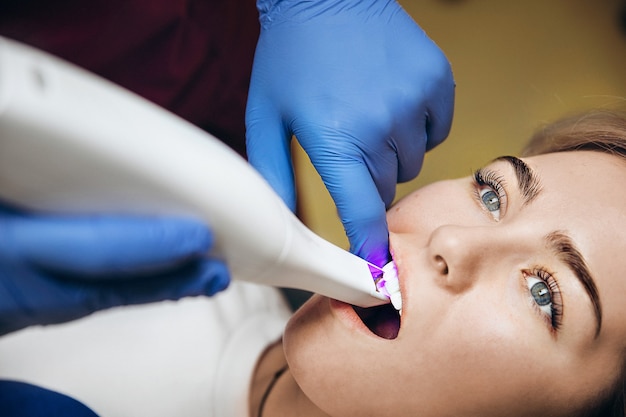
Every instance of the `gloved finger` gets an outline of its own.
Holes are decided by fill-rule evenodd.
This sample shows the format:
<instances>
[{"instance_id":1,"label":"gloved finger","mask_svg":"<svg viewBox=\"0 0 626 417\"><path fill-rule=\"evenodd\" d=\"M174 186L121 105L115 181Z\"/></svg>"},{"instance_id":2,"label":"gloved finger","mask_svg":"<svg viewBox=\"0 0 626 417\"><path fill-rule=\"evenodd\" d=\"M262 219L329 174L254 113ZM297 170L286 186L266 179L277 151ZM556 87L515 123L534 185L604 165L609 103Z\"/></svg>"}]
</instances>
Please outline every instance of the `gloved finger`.
<instances>
[{"instance_id":1,"label":"gloved finger","mask_svg":"<svg viewBox=\"0 0 626 417\"><path fill-rule=\"evenodd\" d=\"M246 149L249 161L266 180L293 212L296 208L296 194L291 152L291 134L285 127L277 114L269 114L257 115L261 111L258 106L255 111L250 109L251 104L249 102L246 117Z\"/></svg>"},{"instance_id":2,"label":"gloved finger","mask_svg":"<svg viewBox=\"0 0 626 417\"><path fill-rule=\"evenodd\" d=\"M397 182L405 182L411 180L417 176L422 168L424 156L426 151L427 135L428 136L426 115L420 113L412 117L412 122L407 122L400 125L393 134L393 141L396 146L396 153L398 161Z\"/></svg>"},{"instance_id":3,"label":"gloved finger","mask_svg":"<svg viewBox=\"0 0 626 417\"><path fill-rule=\"evenodd\" d=\"M440 81L432 89L431 93L432 95L427 112L428 118L426 125L427 138L426 151L431 150L445 140L449 134L451 129L454 111L455 95L455 84L448 61L444 58L440 63L446 66L438 73L443 75L450 74L449 76L440 77Z\"/></svg>"},{"instance_id":4,"label":"gloved finger","mask_svg":"<svg viewBox=\"0 0 626 417\"><path fill-rule=\"evenodd\" d=\"M199 257L208 252L213 242L213 235L203 223L191 219L175 218L107 217L85 217L29 216L10 219L0 223L3 241L0 245L0 251L9 252L22 260L43 268L63 273L79 274L85 277L123 276L158 270L171 267L191 258Z\"/></svg>"},{"instance_id":5,"label":"gloved finger","mask_svg":"<svg viewBox=\"0 0 626 417\"><path fill-rule=\"evenodd\" d=\"M304 150L332 196L339 211L344 207L353 212L356 210L357 202L361 197L370 202L365 206L371 206L374 201L382 200L384 207L388 207L394 199L398 173L398 162L397 149L392 140L385 140L375 132L381 131L370 124L368 129L351 129L351 134L346 137L333 132L328 136L320 136L317 131L310 129L299 129L296 134ZM372 195L377 195L378 199L371 199ZM359 135L352 138L352 134ZM362 125L367 124L361 120Z\"/></svg>"},{"instance_id":6,"label":"gloved finger","mask_svg":"<svg viewBox=\"0 0 626 417\"><path fill-rule=\"evenodd\" d=\"M230 281L229 271L225 263L214 259L203 259L188 263L183 267L156 276L152 276L141 279L121 281L102 281L82 287L81 295L86 297L86 302L91 304L92 310L97 310L126 305L141 304L164 300L176 300L191 296L212 296L226 288Z\"/></svg>"},{"instance_id":7,"label":"gloved finger","mask_svg":"<svg viewBox=\"0 0 626 417\"><path fill-rule=\"evenodd\" d=\"M45 270L31 271L22 277L28 284L26 288L19 287L12 280L0 280L0 299L10 301L0 307L0 335L8 333L35 324L47 324L62 323L86 316L96 311L118 306L147 303L165 300L175 300L190 296L211 296L225 289L230 281L229 271L224 263L218 260L200 259L187 262L183 265L155 275L148 275L132 280L112 280L90 281Z\"/></svg>"},{"instance_id":8,"label":"gloved finger","mask_svg":"<svg viewBox=\"0 0 626 417\"><path fill-rule=\"evenodd\" d=\"M389 235L386 217L380 218L348 220L344 220L344 225L348 238L351 243L351 252L372 263L381 267L391 260L389 252Z\"/></svg>"},{"instance_id":9,"label":"gloved finger","mask_svg":"<svg viewBox=\"0 0 626 417\"><path fill-rule=\"evenodd\" d=\"M61 323L86 316L96 311L119 306L141 304L166 300L176 300L190 296L211 296L225 289L230 281L229 271L224 263L216 260L202 259L188 262L183 265L155 275L149 275L131 280L112 280L88 281L71 276L54 274L54 272L42 270L38 279L31 281L29 291L20 301L23 311L37 311L42 313L35 323L42 324ZM23 314L24 322L16 320L0 325L0 329L11 331L33 324L29 322L27 315ZM37 297L36 294L46 294L46 297Z\"/></svg>"},{"instance_id":10,"label":"gloved finger","mask_svg":"<svg viewBox=\"0 0 626 417\"><path fill-rule=\"evenodd\" d=\"M395 189L395 169L385 185L390 192L387 192L388 203L382 200L379 190L372 177L368 168L363 161L345 159L332 161L321 161L317 158L312 161L323 180L336 205L350 243L351 252L378 265L384 265L388 257L388 234L386 222L386 205L391 203Z\"/></svg>"},{"instance_id":11,"label":"gloved finger","mask_svg":"<svg viewBox=\"0 0 626 417\"><path fill-rule=\"evenodd\" d=\"M405 182L413 179L418 175L422 167L425 152L442 143L450 133L454 107L454 83L441 81L442 87L437 89L437 94L431 101L428 111L418 110L411 114L398 115L403 123L399 123L394 131L393 141L397 148L398 164L398 182ZM405 109L410 108L406 105Z\"/></svg>"},{"instance_id":12,"label":"gloved finger","mask_svg":"<svg viewBox=\"0 0 626 417\"><path fill-rule=\"evenodd\" d=\"M0 408L3 416L11 417L61 416L84 417L98 417L93 411L79 401L58 392L53 391L37 386L22 382L5 380L0 380Z\"/></svg>"}]
</instances>

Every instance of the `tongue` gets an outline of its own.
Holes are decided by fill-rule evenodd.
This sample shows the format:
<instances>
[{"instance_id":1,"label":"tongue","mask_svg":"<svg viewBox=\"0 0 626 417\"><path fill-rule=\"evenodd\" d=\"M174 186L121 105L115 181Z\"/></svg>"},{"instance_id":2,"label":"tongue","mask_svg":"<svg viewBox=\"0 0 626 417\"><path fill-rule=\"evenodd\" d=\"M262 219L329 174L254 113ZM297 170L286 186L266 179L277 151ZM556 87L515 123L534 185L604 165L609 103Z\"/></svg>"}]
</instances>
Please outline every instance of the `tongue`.
<instances>
[{"instance_id":1,"label":"tongue","mask_svg":"<svg viewBox=\"0 0 626 417\"><path fill-rule=\"evenodd\" d=\"M373 333L382 338L389 339L395 339L398 334L400 326L400 317L398 311L393 308L390 303L386 305L368 308L353 307L354 309L363 322Z\"/></svg>"}]
</instances>

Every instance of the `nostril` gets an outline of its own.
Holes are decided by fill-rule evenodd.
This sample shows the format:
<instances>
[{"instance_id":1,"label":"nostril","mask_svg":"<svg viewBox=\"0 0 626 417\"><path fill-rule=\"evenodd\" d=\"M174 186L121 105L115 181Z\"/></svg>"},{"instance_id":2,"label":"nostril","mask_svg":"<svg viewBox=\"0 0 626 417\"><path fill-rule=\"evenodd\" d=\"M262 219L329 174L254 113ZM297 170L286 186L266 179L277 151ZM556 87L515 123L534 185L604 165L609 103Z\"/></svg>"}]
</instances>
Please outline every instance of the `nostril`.
<instances>
[{"instance_id":1,"label":"nostril","mask_svg":"<svg viewBox=\"0 0 626 417\"><path fill-rule=\"evenodd\" d=\"M448 266L443 257L437 254L434 258L435 265L441 274L446 275L448 274Z\"/></svg>"}]
</instances>

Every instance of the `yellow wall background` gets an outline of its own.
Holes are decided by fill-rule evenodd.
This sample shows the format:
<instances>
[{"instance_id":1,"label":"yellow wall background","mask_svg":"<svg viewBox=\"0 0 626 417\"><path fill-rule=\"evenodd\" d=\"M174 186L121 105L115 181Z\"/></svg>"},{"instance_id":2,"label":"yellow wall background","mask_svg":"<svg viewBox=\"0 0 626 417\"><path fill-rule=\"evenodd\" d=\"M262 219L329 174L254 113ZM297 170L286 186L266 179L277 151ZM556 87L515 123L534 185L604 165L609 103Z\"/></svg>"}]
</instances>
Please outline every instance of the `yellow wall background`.
<instances>
[{"instance_id":1,"label":"yellow wall background","mask_svg":"<svg viewBox=\"0 0 626 417\"><path fill-rule=\"evenodd\" d=\"M446 54L452 65L457 85L454 123L450 136L444 143L426 155L423 169L417 179L398 186L397 199L426 183L445 178L464 176L496 156L518 153L532 132L542 124L569 113L592 108L605 107L626 109L626 32L619 26L619 15L626 5L623 0L526 0L522 1L486 0L400 0L401 4ZM295 145L298 183L302 217L312 230L341 247L348 248L347 240L331 199L305 154Z\"/></svg>"}]
</instances>

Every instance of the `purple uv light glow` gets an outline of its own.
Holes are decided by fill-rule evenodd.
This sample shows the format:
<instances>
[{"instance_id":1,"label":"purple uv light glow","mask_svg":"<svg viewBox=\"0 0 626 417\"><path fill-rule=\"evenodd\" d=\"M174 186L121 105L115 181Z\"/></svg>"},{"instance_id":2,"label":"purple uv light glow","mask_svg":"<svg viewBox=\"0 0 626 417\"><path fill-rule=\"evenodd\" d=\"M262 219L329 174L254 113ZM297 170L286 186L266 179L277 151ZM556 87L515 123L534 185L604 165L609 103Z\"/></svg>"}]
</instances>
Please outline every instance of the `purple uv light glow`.
<instances>
[{"instance_id":1,"label":"purple uv light glow","mask_svg":"<svg viewBox=\"0 0 626 417\"><path fill-rule=\"evenodd\" d=\"M374 281L378 280L378 279L382 278L382 277L384 273L383 269L373 264L369 263L368 264L368 265Z\"/></svg>"},{"instance_id":2,"label":"purple uv light glow","mask_svg":"<svg viewBox=\"0 0 626 417\"><path fill-rule=\"evenodd\" d=\"M386 287L387 282L382 276L375 280L376 287L378 291L379 292L386 296L386 297L391 298L391 294L389 292Z\"/></svg>"}]
</instances>

